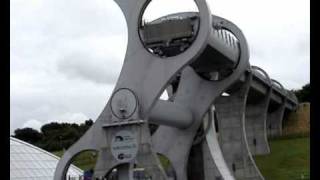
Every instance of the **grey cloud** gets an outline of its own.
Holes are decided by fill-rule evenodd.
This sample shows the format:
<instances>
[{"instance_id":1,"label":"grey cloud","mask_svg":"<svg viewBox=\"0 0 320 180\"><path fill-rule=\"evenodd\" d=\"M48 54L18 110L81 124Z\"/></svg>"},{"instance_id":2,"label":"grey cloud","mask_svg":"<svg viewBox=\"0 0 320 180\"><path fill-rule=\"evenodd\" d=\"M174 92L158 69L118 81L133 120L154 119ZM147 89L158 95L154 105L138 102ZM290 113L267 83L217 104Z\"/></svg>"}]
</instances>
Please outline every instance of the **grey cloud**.
<instances>
[{"instance_id":1,"label":"grey cloud","mask_svg":"<svg viewBox=\"0 0 320 180\"><path fill-rule=\"evenodd\" d=\"M125 20L120 9L114 1L88 0L84 0L80 2L76 0L60 1L62 0L49 0L45 1L41 1L38 5L34 5L31 3L23 3L20 1L12 1L12 11L11 15L14 20L10 25L17 29L23 29L27 32L23 34L29 34L33 32L35 34L46 35L55 34L60 37L62 36L70 38L74 38L84 36L88 34L116 34L122 31L126 27Z\"/></svg>"},{"instance_id":2,"label":"grey cloud","mask_svg":"<svg viewBox=\"0 0 320 180\"><path fill-rule=\"evenodd\" d=\"M64 74L69 78L81 78L92 81L97 83L106 84L111 84L115 82L119 74L121 66L120 63L111 63L100 57L95 57L88 54L79 52L74 52L76 53L69 54L65 56L57 62L58 71ZM112 58L113 57L107 57Z\"/></svg>"},{"instance_id":3,"label":"grey cloud","mask_svg":"<svg viewBox=\"0 0 320 180\"><path fill-rule=\"evenodd\" d=\"M119 8L113 1L98 0L70 1L55 0L41 1L22 1L12 0L10 8L11 17L10 26L10 69L11 73L10 88L10 132L17 128L21 128L24 123L34 118L44 124L49 120L59 120L66 121L67 115L71 116L79 114L83 114L88 117L94 119L99 115L108 99L120 70L126 46L126 24ZM77 65L76 59L80 60L82 67ZM64 72L58 71L61 66ZM68 71L68 67L73 70ZM113 45L109 46L111 41Z\"/></svg>"},{"instance_id":4,"label":"grey cloud","mask_svg":"<svg viewBox=\"0 0 320 180\"><path fill-rule=\"evenodd\" d=\"M104 107L112 91L113 86L103 85L99 85L87 81L71 80L66 80L62 75L56 74L52 76L50 75L44 78L47 81L33 83L27 81L25 86L22 81L19 83L12 83L10 95L10 126L11 124L10 130L12 133L14 129L21 127L27 121L31 119L35 119L45 124L49 120L63 121L68 122L68 117L64 115L83 113L86 116L95 120ZM36 77L34 81L37 81ZM30 86L26 85L30 83Z\"/></svg>"},{"instance_id":5,"label":"grey cloud","mask_svg":"<svg viewBox=\"0 0 320 180\"><path fill-rule=\"evenodd\" d=\"M25 122L34 119L44 123L48 121L78 114L94 119L99 115L108 100L120 71L123 61L126 47L127 35L126 23L120 9L113 0L58 0L32 1L10 0L10 54L11 58L10 69L11 73L10 86L10 131L22 126ZM277 79L289 89L298 88L310 81L309 42L309 1L293 0L285 0L281 1L273 0L268 1L244 0L207 0L211 7L212 13L226 18L237 24L245 34L250 45L251 64L259 66L267 71L271 77ZM155 15L165 8L159 7L149 12ZM170 10L175 8L170 6Z\"/></svg>"}]
</instances>

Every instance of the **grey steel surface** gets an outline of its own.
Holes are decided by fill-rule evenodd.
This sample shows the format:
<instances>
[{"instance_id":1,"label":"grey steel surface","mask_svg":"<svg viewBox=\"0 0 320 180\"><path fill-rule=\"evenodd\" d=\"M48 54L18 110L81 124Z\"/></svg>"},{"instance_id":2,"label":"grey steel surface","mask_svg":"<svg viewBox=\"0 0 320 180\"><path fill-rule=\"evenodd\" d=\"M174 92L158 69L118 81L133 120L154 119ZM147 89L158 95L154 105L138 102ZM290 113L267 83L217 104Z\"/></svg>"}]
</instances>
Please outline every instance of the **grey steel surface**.
<instances>
[{"instance_id":1,"label":"grey steel surface","mask_svg":"<svg viewBox=\"0 0 320 180\"><path fill-rule=\"evenodd\" d=\"M169 82L176 74L180 70L185 66L195 60L204 49L207 44L211 31L211 14L206 2L203 0L195 0L199 10L199 16L201 21L198 34L194 41L188 50L177 56L171 57L164 61L160 58L149 53L144 47L139 37L139 33L137 29L139 26L141 14L149 1L145 0L115 0L123 12L128 26L128 45L124 63L121 72L114 90L116 92L120 89L128 89L134 93L138 106L133 108L128 104L129 109L120 109L126 106L120 106L119 111L130 111L130 115L124 117L130 117L122 121L128 121L134 119L145 119L150 111ZM109 101L101 114L98 118L93 126L72 146L68 150L63 156L59 162L56 170L54 179L57 180L65 179L66 171L73 157L84 150L93 149L99 151L99 155L94 176L97 177L104 175L114 167L121 163L110 156L110 138L113 132L109 127L107 131L103 128L103 124L112 124L120 121L116 113L112 113L111 106ZM158 159L152 150L149 130L145 124L141 128L135 125L133 129L131 125L120 129L128 128L134 131L139 131L143 136L138 138L139 144L139 152L136 158L138 164L153 168L151 172L154 179L164 179L166 176L161 167ZM120 104L121 98L116 102L111 102L114 104ZM113 94L112 98L118 93ZM104 170L105 174L101 174Z\"/></svg>"},{"instance_id":2,"label":"grey steel surface","mask_svg":"<svg viewBox=\"0 0 320 180\"><path fill-rule=\"evenodd\" d=\"M159 100L153 109L149 117L149 122L155 124L161 125L170 126L178 128L183 129L190 127L194 121L193 115L189 108L187 107L183 104L173 103L169 101Z\"/></svg>"}]
</instances>

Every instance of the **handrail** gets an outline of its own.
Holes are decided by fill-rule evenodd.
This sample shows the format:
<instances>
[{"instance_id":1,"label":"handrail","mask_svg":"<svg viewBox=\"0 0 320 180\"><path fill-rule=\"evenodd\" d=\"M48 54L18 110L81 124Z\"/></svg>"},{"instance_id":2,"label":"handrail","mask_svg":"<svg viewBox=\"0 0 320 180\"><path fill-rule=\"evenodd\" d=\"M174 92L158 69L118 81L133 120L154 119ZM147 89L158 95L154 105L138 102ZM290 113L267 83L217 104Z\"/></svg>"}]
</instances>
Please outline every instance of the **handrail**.
<instances>
[{"instance_id":1,"label":"handrail","mask_svg":"<svg viewBox=\"0 0 320 180\"><path fill-rule=\"evenodd\" d=\"M260 74L264 75L268 81L269 84L272 85L272 81L270 77L267 73L266 71L265 71L261 68L257 66L252 65L250 68L252 69L250 70L255 70L257 72L262 72Z\"/></svg>"}]
</instances>

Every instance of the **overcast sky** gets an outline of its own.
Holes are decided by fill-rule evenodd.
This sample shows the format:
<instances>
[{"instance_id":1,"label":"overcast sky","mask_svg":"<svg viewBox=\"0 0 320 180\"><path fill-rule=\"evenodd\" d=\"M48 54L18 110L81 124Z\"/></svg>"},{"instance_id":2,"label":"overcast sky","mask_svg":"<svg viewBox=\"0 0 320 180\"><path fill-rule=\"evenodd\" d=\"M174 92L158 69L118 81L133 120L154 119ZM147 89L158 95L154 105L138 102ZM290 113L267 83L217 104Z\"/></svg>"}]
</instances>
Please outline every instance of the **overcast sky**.
<instances>
[{"instance_id":1,"label":"overcast sky","mask_svg":"<svg viewBox=\"0 0 320 180\"><path fill-rule=\"evenodd\" d=\"M96 120L109 98L121 69L124 58L127 42L127 28L124 18L120 9L113 0L10 0L10 54L11 58L10 71L10 130L11 134L16 128L29 127L39 129L41 125L52 121L80 123L89 118ZM288 89L297 89L310 82L310 56L309 52L310 32L310 2L305 0L270 0L266 1L248 0L207 0L213 14L229 19L240 27L244 33L249 43L251 64L259 66L266 70L271 77L278 80ZM195 6L192 0L155 0L146 10L145 19L151 20L167 13L195 10Z\"/></svg>"}]
</instances>

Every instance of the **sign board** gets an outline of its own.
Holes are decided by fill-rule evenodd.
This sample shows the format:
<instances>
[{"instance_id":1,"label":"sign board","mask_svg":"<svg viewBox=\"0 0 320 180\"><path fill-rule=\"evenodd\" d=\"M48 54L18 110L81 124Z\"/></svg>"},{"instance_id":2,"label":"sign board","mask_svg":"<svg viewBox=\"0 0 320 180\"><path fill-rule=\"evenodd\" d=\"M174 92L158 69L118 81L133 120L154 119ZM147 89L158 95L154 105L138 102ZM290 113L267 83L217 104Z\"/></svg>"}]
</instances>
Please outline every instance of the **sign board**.
<instances>
[{"instance_id":1,"label":"sign board","mask_svg":"<svg viewBox=\"0 0 320 180\"><path fill-rule=\"evenodd\" d=\"M120 162L128 162L135 158L137 154L138 150L138 144L136 135L131 132L126 130L122 130L122 131L117 132L112 139L111 146L111 152L114 157Z\"/></svg>"}]
</instances>

